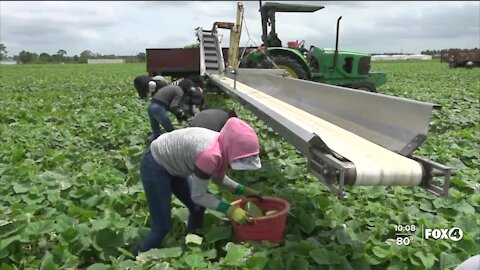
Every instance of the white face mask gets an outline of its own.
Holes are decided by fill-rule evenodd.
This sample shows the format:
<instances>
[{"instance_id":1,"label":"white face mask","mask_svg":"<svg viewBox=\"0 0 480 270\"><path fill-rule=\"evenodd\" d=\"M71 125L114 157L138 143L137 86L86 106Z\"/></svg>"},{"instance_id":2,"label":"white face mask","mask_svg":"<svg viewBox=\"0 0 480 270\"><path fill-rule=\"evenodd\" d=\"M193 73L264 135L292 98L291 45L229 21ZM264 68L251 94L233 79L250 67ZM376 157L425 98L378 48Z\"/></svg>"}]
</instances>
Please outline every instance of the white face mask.
<instances>
[{"instance_id":1,"label":"white face mask","mask_svg":"<svg viewBox=\"0 0 480 270\"><path fill-rule=\"evenodd\" d=\"M261 167L261 163L260 159L258 155L255 155L257 156L253 156L239 159L238 160L234 160L230 165L233 170L253 170L260 169Z\"/></svg>"}]
</instances>

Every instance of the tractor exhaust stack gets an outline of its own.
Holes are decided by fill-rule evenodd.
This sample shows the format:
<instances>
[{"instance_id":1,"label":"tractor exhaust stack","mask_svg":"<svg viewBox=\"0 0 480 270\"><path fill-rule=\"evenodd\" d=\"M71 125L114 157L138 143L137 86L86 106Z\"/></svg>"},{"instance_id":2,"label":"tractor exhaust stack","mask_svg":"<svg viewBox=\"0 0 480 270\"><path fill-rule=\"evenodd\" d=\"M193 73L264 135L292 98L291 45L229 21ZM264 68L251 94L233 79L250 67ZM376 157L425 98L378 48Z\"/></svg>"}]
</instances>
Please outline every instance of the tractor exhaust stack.
<instances>
[{"instance_id":1,"label":"tractor exhaust stack","mask_svg":"<svg viewBox=\"0 0 480 270\"><path fill-rule=\"evenodd\" d=\"M337 69L338 61L338 50L339 32L339 27L340 21L342 18L342 16L340 16L337 21L336 37L335 50L334 57L334 61L333 70L335 70Z\"/></svg>"}]
</instances>

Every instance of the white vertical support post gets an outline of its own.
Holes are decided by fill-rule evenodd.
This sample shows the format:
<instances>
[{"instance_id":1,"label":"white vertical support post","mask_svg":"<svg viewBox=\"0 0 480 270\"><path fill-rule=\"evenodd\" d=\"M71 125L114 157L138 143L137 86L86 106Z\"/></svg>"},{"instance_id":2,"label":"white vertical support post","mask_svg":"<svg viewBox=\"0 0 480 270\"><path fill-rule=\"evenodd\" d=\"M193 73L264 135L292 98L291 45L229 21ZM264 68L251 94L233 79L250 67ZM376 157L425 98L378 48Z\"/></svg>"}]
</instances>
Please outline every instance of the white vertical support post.
<instances>
[{"instance_id":1,"label":"white vertical support post","mask_svg":"<svg viewBox=\"0 0 480 270\"><path fill-rule=\"evenodd\" d=\"M225 65L221 43L218 38L218 36L217 29L215 28L213 29L212 30L212 35L214 38L214 42L216 47L218 60L219 74L224 74L225 70Z\"/></svg>"},{"instance_id":2,"label":"white vertical support post","mask_svg":"<svg viewBox=\"0 0 480 270\"><path fill-rule=\"evenodd\" d=\"M200 76L202 76L206 74L205 59L204 47L203 40L203 30L200 26L199 28L198 26L196 34L199 40L199 47L200 53L199 51L200 57Z\"/></svg>"}]
</instances>

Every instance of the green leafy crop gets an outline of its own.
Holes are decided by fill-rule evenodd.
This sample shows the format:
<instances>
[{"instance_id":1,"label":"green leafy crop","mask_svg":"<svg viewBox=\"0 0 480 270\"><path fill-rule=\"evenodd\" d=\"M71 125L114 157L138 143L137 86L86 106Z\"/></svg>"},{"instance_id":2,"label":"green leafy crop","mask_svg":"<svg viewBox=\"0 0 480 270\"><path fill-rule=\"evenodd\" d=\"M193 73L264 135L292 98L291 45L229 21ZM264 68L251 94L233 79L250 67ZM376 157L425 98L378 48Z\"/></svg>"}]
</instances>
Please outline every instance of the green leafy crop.
<instances>
[{"instance_id":1,"label":"green leafy crop","mask_svg":"<svg viewBox=\"0 0 480 270\"><path fill-rule=\"evenodd\" d=\"M293 269L452 269L466 258L479 253L480 240L480 176L479 127L480 69L450 69L445 65L433 61L373 63L374 69L388 72L388 82L378 90L382 93L436 103L444 107L433 114L428 138L415 153L454 167L457 173L452 179L449 198L438 198L419 188L391 187L347 187L350 196L340 202L313 176L305 172L305 158L263 122L238 104L222 95L208 95L208 106L234 107L239 116L254 126L261 141L262 170L247 172L231 172L233 178L268 195L282 197L292 203L287 221L285 241L281 244L257 243L233 243L231 224L218 213L207 210L202 236L186 234L187 210L177 199L173 201L173 228L160 247L134 257L130 252L131 248L148 231L149 223L148 209L139 176L139 163L146 147L150 129L146 112L147 103L138 99L133 86L133 77L144 73L144 64L94 65L20 65L0 66L0 269L195 269L264 270ZM460 227L464 233L463 239L457 242L445 240L422 241L420 234L415 235L408 246L395 244L395 224L409 224L434 228ZM233 201L236 196L212 186L211 192ZM176 127L181 126L172 118Z\"/></svg>"}]
</instances>

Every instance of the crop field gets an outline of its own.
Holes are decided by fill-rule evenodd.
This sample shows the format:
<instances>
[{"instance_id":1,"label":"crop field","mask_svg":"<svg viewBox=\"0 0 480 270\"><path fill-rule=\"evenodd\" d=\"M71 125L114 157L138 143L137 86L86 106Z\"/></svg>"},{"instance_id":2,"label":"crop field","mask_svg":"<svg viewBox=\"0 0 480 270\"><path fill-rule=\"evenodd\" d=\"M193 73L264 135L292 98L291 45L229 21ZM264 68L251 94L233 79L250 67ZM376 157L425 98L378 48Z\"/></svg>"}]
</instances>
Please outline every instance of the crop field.
<instances>
[{"instance_id":1,"label":"crop field","mask_svg":"<svg viewBox=\"0 0 480 270\"><path fill-rule=\"evenodd\" d=\"M196 269L261 270L383 269L394 270L452 269L467 258L480 253L480 124L480 69L449 69L448 65L433 61L401 61L397 62L373 62L373 70L387 72L388 83L378 89L380 93L435 103L443 107L433 113L428 138L415 153L454 168L457 173L452 179L448 198L439 198L418 187L348 187L349 197L340 201L314 177L304 171L306 158L248 111L225 96L209 94L208 107L233 106L243 120L253 125L259 134L263 167L257 172L231 172L230 177L268 195L285 198L291 203L285 241L276 245L232 242L231 223L216 212L207 211L202 236L184 234L189 211L175 198L173 202L173 228L160 248L132 256L129 249L149 230L148 208L139 175L139 163L146 148L150 128L146 111L148 103L139 99L133 85L133 77L145 73L145 64L87 65L16 65L0 67L0 270L21 269ZM421 226L428 228L461 228L464 234L461 240L422 240ZM395 224L414 224L417 229L408 245L398 245L395 238ZM212 185L210 191L228 200L238 198ZM172 117L175 127L182 126Z\"/></svg>"}]
</instances>

